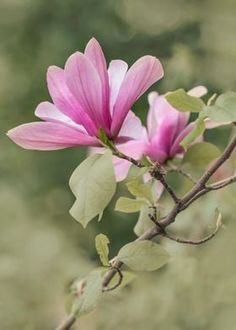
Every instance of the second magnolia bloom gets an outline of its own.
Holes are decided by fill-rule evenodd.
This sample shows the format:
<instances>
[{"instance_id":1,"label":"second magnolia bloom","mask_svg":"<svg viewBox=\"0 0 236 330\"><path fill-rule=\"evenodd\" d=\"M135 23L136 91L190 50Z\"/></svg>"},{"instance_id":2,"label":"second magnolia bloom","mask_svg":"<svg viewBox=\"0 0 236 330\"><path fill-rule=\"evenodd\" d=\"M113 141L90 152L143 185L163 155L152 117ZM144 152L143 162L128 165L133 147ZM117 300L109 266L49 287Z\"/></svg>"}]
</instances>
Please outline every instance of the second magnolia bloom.
<instances>
[{"instance_id":1,"label":"second magnolia bloom","mask_svg":"<svg viewBox=\"0 0 236 330\"><path fill-rule=\"evenodd\" d=\"M47 102L41 102L34 113L44 122L33 122L16 127L8 132L8 136L17 144L26 149L45 150L53 150L82 145L99 146L99 130L103 129L107 136L115 142L126 141L137 137L141 132L142 127L140 121L130 110L135 101L154 83L163 77L163 69L159 60L152 56L144 56L134 63L128 71L128 64L121 60L115 60L110 63L108 69L103 52L98 42L93 37L87 45L84 53L77 52L69 57L65 65L65 69L53 66L49 68L47 76L48 87L53 103Z\"/></svg>"},{"instance_id":2,"label":"second magnolia bloom","mask_svg":"<svg viewBox=\"0 0 236 330\"><path fill-rule=\"evenodd\" d=\"M168 103L164 95L160 95L156 92L152 92L148 95L149 109L147 117L147 128L143 127L142 134L137 139L118 146L118 149L125 154L139 160L143 156L149 157L153 162L157 162L163 164L168 160L178 156L182 157L184 153L184 150L180 144L185 137L194 129L194 123L189 123L190 112L179 112ZM132 163L114 156L114 164L116 175L118 181L125 179L131 166ZM196 97L200 97L206 94L208 90L203 86L197 86L189 91L188 94ZM195 143L202 139L202 136L194 141Z\"/></svg>"}]
</instances>

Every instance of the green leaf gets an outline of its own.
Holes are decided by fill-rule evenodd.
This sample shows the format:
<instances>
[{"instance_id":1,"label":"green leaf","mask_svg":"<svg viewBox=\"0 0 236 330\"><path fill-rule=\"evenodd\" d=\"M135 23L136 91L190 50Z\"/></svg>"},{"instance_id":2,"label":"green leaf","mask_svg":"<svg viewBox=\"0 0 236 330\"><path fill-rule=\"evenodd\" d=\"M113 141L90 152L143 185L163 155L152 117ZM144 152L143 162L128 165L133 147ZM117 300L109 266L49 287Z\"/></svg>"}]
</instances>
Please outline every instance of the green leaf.
<instances>
[{"instance_id":1,"label":"green leaf","mask_svg":"<svg viewBox=\"0 0 236 330\"><path fill-rule=\"evenodd\" d=\"M104 266L109 266L109 261L108 257L109 253L109 249L108 245L110 242L107 236L103 234L98 234L95 239L95 246L98 254L103 265Z\"/></svg>"},{"instance_id":2,"label":"green leaf","mask_svg":"<svg viewBox=\"0 0 236 330\"><path fill-rule=\"evenodd\" d=\"M119 288L122 288L126 286L132 282L133 280L137 278L137 275L131 272L127 271L122 271L122 274L123 276L121 284L120 283ZM117 272L114 277L112 279L109 284L109 287L113 287L117 282L118 284L119 279L119 275Z\"/></svg>"},{"instance_id":3,"label":"green leaf","mask_svg":"<svg viewBox=\"0 0 236 330\"><path fill-rule=\"evenodd\" d=\"M112 161L112 153L108 150L102 155L98 154L91 156L81 163L72 174L70 181L70 187L76 198L76 200L70 211L70 214L85 227L97 215L101 214L110 201L114 194L116 189L116 183Z\"/></svg>"},{"instance_id":4,"label":"green leaf","mask_svg":"<svg viewBox=\"0 0 236 330\"><path fill-rule=\"evenodd\" d=\"M220 156L220 150L214 145L210 143L206 142L201 142L203 143L198 143L191 146L187 151L184 156L183 160L183 164L188 164L194 167L203 167L207 166L210 162Z\"/></svg>"},{"instance_id":5,"label":"green leaf","mask_svg":"<svg viewBox=\"0 0 236 330\"><path fill-rule=\"evenodd\" d=\"M198 112L202 111L205 105L205 104L200 98L192 96L188 94L182 89L181 89L176 90L176 91L168 93L165 97L168 102L169 103L177 110L181 112Z\"/></svg>"},{"instance_id":6,"label":"green leaf","mask_svg":"<svg viewBox=\"0 0 236 330\"><path fill-rule=\"evenodd\" d=\"M187 150L188 146L193 142L197 139L196 138L203 134L205 130L204 117L203 118L202 116L198 118L195 123L195 126L191 132L182 140L180 144L184 149L185 150Z\"/></svg>"},{"instance_id":7,"label":"green leaf","mask_svg":"<svg viewBox=\"0 0 236 330\"><path fill-rule=\"evenodd\" d=\"M152 185L147 183L146 184L142 183L138 180L133 180L128 182L127 181L126 185L128 189L131 194L138 198L147 199L145 200L149 201L152 205L154 201L153 200Z\"/></svg>"},{"instance_id":8,"label":"green leaf","mask_svg":"<svg viewBox=\"0 0 236 330\"><path fill-rule=\"evenodd\" d=\"M169 259L169 255L165 249L161 246L153 242L149 241L137 241L129 243L122 247L118 254L117 259L121 261L133 270L138 271L152 271L161 268L165 264L166 264Z\"/></svg>"},{"instance_id":9,"label":"green leaf","mask_svg":"<svg viewBox=\"0 0 236 330\"><path fill-rule=\"evenodd\" d=\"M126 213L132 213L140 211L140 210L143 206L147 204L144 200L134 199L132 199L124 197L120 197L117 201L115 206L115 210L118 211Z\"/></svg>"},{"instance_id":10,"label":"green leaf","mask_svg":"<svg viewBox=\"0 0 236 330\"><path fill-rule=\"evenodd\" d=\"M99 268L99 269L92 271L84 280L79 282L78 285L78 291L77 296L79 297L75 299L72 308L71 312L77 316L77 317L81 317L80 316L88 313L95 309L101 296L102 292L102 287L103 277L104 271Z\"/></svg>"},{"instance_id":11,"label":"green leaf","mask_svg":"<svg viewBox=\"0 0 236 330\"><path fill-rule=\"evenodd\" d=\"M137 236L141 236L144 232L154 227L156 225L150 220L149 215L150 214L152 210L151 209L147 207L143 207L140 212L139 217L136 224L134 228L134 232Z\"/></svg>"},{"instance_id":12,"label":"green leaf","mask_svg":"<svg viewBox=\"0 0 236 330\"><path fill-rule=\"evenodd\" d=\"M236 122L236 93L231 91L220 95L216 100L214 105L205 107L203 113L208 117L213 120L218 122L225 123Z\"/></svg>"},{"instance_id":13,"label":"green leaf","mask_svg":"<svg viewBox=\"0 0 236 330\"><path fill-rule=\"evenodd\" d=\"M145 167L139 168L135 166L131 166L130 170L129 170L127 178L125 179L125 183L126 183L133 180L141 180L144 174L148 171L148 167Z\"/></svg>"}]
</instances>

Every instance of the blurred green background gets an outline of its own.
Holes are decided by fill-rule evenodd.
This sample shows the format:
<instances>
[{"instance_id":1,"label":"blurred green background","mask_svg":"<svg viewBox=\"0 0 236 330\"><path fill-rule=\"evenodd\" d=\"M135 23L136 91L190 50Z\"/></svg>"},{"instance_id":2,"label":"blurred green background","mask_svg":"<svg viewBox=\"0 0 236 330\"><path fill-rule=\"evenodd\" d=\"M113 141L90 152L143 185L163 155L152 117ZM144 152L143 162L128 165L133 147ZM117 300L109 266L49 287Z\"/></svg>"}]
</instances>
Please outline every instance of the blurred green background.
<instances>
[{"instance_id":1,"label":"blurred green background","mask_svg":"<svg viewBox=\"0 0 236 330\"><path fill-rule=\"evenodd\" d=\"M85 155L86 150L77 149L49 152L26 151L13 144L4 134L7 130L22 123L34 120L33 111L38 103L49 98L45 81L46 68L52 64L62 66L69 55L77 50L82 50L91 37L95 36L102 45L108 59L122 58L130 64L141 55L150 54L160 57L165 69L165 78L154 88L161 92L181 87L190 88L198 84L204 84L212 91L223 91L235 88L236 79L235 70L236 46L235 40L236 22L235 18L236 4L235 0L113 0L0 0L0 177L0 329L5 330L21 329L26 330L52 329L65 316L64 299L69 284L77 275L85 273L98 263L93 243L96 233L103 232L109 236L112 242L112 252L114 256L120 246L135 237L132 230L137 217L114 213L111 206L105 213L104 220L98 225L95 221L85 230L69 216L68 211L74 200L68 186L68 180L72 172ZM75 329L86 330L136 329L189 330L236 330L236 268L235 255L236 251L235 234L235 188L229 187L223 191L203 198L197 205L182 215L177 229L181 234L200 236L211 221L215 207L219 204L223 212L225 227L215 239L202 247L190 247L164 242L173 256L173 261L161 271L139 276L133 286L105 297L101 307L93 313L81 319ZM231 133L223 128L208 136L222 147ZM147 111L147 102L144 96L136 105L134 110L144 119Z\"/></svg>"}]
</instances>

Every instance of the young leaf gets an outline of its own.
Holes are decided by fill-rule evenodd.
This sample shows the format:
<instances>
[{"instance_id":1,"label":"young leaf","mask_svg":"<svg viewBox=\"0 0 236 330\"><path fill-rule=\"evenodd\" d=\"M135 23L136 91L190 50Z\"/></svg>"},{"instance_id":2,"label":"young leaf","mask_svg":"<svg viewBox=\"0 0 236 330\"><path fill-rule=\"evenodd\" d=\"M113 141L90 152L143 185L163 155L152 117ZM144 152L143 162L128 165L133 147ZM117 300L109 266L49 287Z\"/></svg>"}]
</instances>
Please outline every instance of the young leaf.
<instances>
[{"instance_id":1,"label":"young leaf","mask_svg":"<svg viewBox=\"0 0 236 330\"><path fill-rule=\"evenodd\" d=\"M115 206L115 210L118 211L126 213L132 213L140 211L140 210L143 206L147 204L144 200L134 199L132 199L124 197L120 197L117 201Z\"/></svg>"},{"instance_id":2,"label":"young leaf","mask_svg":"<svg viewBox=\"0 0 236 330\"><path fill-rule=\"evenodd\" d=\"M188 146L193 142L197 139L196 138L203 134L205 130L204 117L203 118L202 116L198 118L195 123L195 126L191 132L182 140L180 144L184 149L185 150L187 150Z\"/></svg>"},{"instance_id":3,"label":"young leaf","mask_svg":"<svg viewBox=\"0 0 236 330\"><path fill-rule=\"evenodd\" d=\"M95 246L98 254L103 265L104 266L109 266L109 261L108 257L109 253L109 249L108 245L110 242L107 236L103 234L98 234L95 239Z\"/></svg>"},{"instance_id":4,"label":"young leaf","mask_svg":"<svg viewBox=\"0 0 236 330\"><path fill-rule=\"evenodd\" d=\"M203 167L207 166L210 162L220 156L220 150L214 145L210 143L206 142L201 142L203 143L198 143L191 146L187 151L184 156L183 160L183 164L188 164L194 167Z\"/></svg>"},{"instance_id":5,"label":"young leaf","mask_svg":"<svg viewBox=\"0 0 236 330\"><path fill-rule=\"evenodd\" d=\"M78 285L80 285L78 295L77 293L78 298L75 299L72 308L72 313L79 317L90 312L95 309L101 296L102 292L102 287L103 277L104 271L99 268L99 269L93 271Z\"/></svg>"},{"instance_id":6,"label":"young leaf","mask_svg":"<svg viewBox=\"0 0 236 330\"><path fill-rule=\"evenodd\" d=\"M150 220L149 215L151 213L151 209L147 207L143 207L140 212L139 217L136 224L134 228L134 232L137 236L141 236L144 232L154 227L156 225Z\"/></svg>"},{"instance_id":7,"label":"young leaf","mask_svg":"<svg viewBox=\"0 0 236 330\"><path fill-rule=\"evenodd\" d=\"M165 249L161 246L153 242L149 241L137 241L129 243L122 247L118 254L117 259L121 261L133 270L138 271L152 271L161 268L165 264L166 264L169 259L169 255Z\"/></svg>"},{"instance_id":8,"label":"young leaf","mask_svg":"<svg viewBox=\"0 0 236 330\"><path fill-rule=\"evenodd\" d=\"M148 201L152 204L153 204L153 198L152 189L152 185L150 184L146 184L142 183L138 180L133 180L128 182L127 181L126 185L128 189L131 194L138 198L146 199Z\"/></svg>"},{"instance_id":9,"label":"young leaf","mask_svg":"<svg viewBox=\"0 0 236 330\"><path fill-rule=\"evenodd\" d=\"M187 93L182 89L181 89L176 90L176 91L168 93L165 97L168 102L177 110L181 112L198 112L202 111L205 105L205 104L200 98L192 96Z\"/></svg>"},{"instance_id":10,"label":"young leaf","mask_svg":"<svg viewBox=\"0 0 236 330\"><path fill-rule=\"evenodd\" d=\"M228 124L232 122L236 122L236 93L231 91L220 95L215 102L215 104L211 106L207 106L205 107L203 112L206 116L215 121L222 123Z\"/></svg>"},{"instance_id":11,"label":"young leaf","mask_svg":"<svg viewBox=\"0 0 236 330\"><path fill-rule=\"evenodd\" d=\"M101 214L110 201L114 194L116 187L116 183L112 161L112 153L108 150L103 155L99 154L91 156L81 163L72 174L70 181L70 187L76 198L76 200L70 211L70 214L85 227L97 215Z\"/></svg>"}]
</instances>

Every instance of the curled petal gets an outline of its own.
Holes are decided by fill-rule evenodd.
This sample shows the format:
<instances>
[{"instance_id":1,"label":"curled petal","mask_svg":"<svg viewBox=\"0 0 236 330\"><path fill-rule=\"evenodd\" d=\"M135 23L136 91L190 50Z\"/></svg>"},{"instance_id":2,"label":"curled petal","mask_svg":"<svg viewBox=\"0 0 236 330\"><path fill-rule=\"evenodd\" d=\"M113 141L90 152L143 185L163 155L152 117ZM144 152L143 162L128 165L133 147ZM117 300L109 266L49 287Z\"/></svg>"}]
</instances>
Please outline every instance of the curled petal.
<instances>
[{"instance_id":1,"label":"curled petal","mask_svg":"<svg viewBox=\"0 0 236 330\"><path fill-rule=\"evenodd\" d=\"M120 88L114 108L113 120L112 125L112 132L115 136L119 132L125 117L135 101L153 84L160 79L163 75L163 69L161 64L159 60L152 56L144 56L134 63L133 65L126 74L122 84Z\"/></svg>"},{"instance_id":2,"label":"curled petal","mask_svg":"<svg viewBox=\"0 0 236 330\"><path fill-rule=\"evenodd\" d=\"M17 127L9 131L7 134L15 143L22 147L26 149L39 150L54 150L81 145L97 145L98 143L97 139L89 136L85 134L79 130L71 126L65 124L53 122L34 122L32 123L24 124Z\"/></svg>"}]
</instances>

